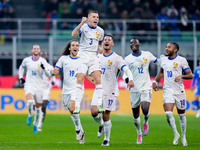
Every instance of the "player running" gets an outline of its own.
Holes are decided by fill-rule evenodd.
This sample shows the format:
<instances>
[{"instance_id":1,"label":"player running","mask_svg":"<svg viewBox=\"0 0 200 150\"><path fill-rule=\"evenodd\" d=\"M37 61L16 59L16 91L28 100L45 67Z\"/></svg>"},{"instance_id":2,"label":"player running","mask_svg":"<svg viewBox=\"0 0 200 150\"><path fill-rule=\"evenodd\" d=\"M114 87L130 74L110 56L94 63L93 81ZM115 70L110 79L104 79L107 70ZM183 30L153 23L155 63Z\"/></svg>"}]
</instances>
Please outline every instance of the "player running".
<instances>
[{"instance_id":1,"label":"player running","mask_svg":"<svg viewBox=\"0 0 200 150\"><path fill-rule=\"evenodd\" d=\"M79 114L73 114L73 113L75 106L75 92L76 80L77 80L75 76L77 69L78 65L78 61L77 54L79 50L79 42L76 40L70 40L67 45L61 54L62 55L57 62L53 71L52 70L52 75L57 75L62 68L63 72L63 77L64 75L62 92L63 98L63 107L67 107L71 114L71 117L73 122L75 126L76 134L76 138L79 142L80 144L84 144L85 142L85 132L82 127L79 116Z\"/></svg>"},{"instance_id":2,"label":"player running","mask_svg":"<svg viewBox=\"0 0 200 150\"><path fill-rule=\"evenodd\" d=\"M153 88L156 92L159 89L156 83L157 82L164 76L163 98L163 104L168 123L174 133L174 136L173 145L177 145L179 141L180 136L177 130L174 117L173 116L173 108L175 104L179 116L179 120L181 128L181 139L183 147L188 145L186 139L186 118L185 114L186 104L186 98L185 91L182 78L183 79L192 79L193 75L186 59L182 57L177 55L178 49L179 51L179 46L176 42L171 42L167 44L165 51L165 56L161 56L160 61L161 59L161 68L155 79L153 83Z\"/></svg>"},{"instance_id":3,"label":"player running","mask_svg":"<svg viewBox=\"0 0 200 150\"><path fill-rule=\"evenodd\" d=\"M38 45L33 45L33 47L31 51L32 52L32 56L27 57L23 59L22 63L19 68L19 79L21 84L23 84L25 83L24 87L25 93L27 100L27 106L29 114L28 113L27 124L30 125L31 125L32 121L32 117L33 115L32 111L33 109L33 105L35 105L35 115L33 125L33 133L37 133L37 129L38 123L40 119L41 113L42 99L43 91L42 86L43 80L43 76L44 72L49 78L50 76L50 72L47 72L49 71L44 68L49 65L47 63L47 62L44 58L40 57L40 51L41 53L40 46ZM26 80L22 78L24 74L26 68Z\"/></svg>"},{"instance_id":4,"label":"player running","mask_svg":"<svg viewBox=\"0 0 200 150\"><path fill-rule=\"evenodd\" d=\"M130 96L131 104L133 115L133 119L136 129L138 135L137 138L137 144L142 144L142 136L146 136L148 134L149 128L148 120L150 115L149 109L151 101L152 89L152 84L150 79L149 70L149 66L150 62L157 63L157 58L152 54L148 51L142 51L139 49L140 45L139 40L135 38L132 38L130 42L130 47L132 51L133 52L126 57L125 56L125 61L128 67L131 71L133 76L133 81L135 86L130 90ZM141 104L142 111L144 116L143 131L144 132L141 131L140 122L140 106ZM122 77L126 80L126 74Z\"/></svg>"},{"instance_id":5,"label":"player running","mask_svg":"<svg viewBox=\"0 0 200 150\"><path fill-rule=\"evenodd\" d=\"M111 129L112 123L111 125L110 115L111 111L115 111L116 103L116 99L119 94L118 86L117 82L117 78L120 71L124 71L128 75L129 81L127 86L130 90L134 85L131 72L126 65L122 57L115 53L112 48L114 45L114 41L112 36L107 34L104 38L103 43L103 54L98 56L100 56L101 67L102 69L102 75L103 95L103 109L107 110L103 113L103 120L101 119L99 123L100 124L97 136L100 137L104 134L105 134L104 139L102 146L109 146L110 144L110 137Z\"/></svg>"}]
</instances>

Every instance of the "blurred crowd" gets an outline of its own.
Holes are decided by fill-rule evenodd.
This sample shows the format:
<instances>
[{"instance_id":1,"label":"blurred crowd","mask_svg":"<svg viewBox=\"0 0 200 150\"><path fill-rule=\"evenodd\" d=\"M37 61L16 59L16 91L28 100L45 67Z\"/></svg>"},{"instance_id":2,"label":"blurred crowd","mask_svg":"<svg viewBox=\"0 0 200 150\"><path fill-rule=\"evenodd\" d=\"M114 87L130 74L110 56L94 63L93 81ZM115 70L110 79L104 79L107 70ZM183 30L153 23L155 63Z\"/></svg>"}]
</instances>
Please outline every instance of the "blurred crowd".
<instances>
[{"instance_id":1,"label":"blurred crowd","mask_svg":"<svg viewBox=\"0 0 200 150\"><path fill-rule=\"evenodd\" d=\"M157 19L162 21L170 19L171 23L166 23L164 22L161 24L162 30L171 31L183 31L192 30L192 25L188 24L188 20L200 20L200 0L186 0L182 1L178 0L125 0L41 0L41 8L42 12L40 17L47 18L55 19L78 18L82 18L82 16L87 16L88 12L93 9L99 12L100 19ZM0 18L8 19L14 17L14 10L10 0L0 0ZM157 30L157 26L154 22L149 22L149 24L144 24L139 23L129 24L127 28L129 30L139 30L143 29L148 30ZM123 26L119 24L108 24L104 23L102 26L109 30L115 29L116 30L120 30ZM5 30L14 28L12 24L5 21L4 23L0 22L0 29L5 29ZM74 25L73 26L67 23L68 22L64 22L58 26L61 29L73 29ZM175 20L181 20L180 24L173 22ZM200 30L200 24L197 24L197 30Z\"/></svg>"},{"instance_id":2,"label":"blurred crowd","mask_svg":"<svg viewBox=\"0 0 200 150\"><path fill-rule=\"evenodd\" d=\"M0 30L6 30L1 32L0 33L0 43L3 43L5 39L5 36L11 36L12 32L11 33L10 29L14 29L14 23L9 21L10 18L14 18L14 8L10 5L9 0L0 0L0 19L3 19L3 21L0 21Z\"/></svg>"},{"instance_id":3,"label":"blurred crowd","mask_svg":"<svg viewBox=\"0 0 200 150\"><path fill-rule=\"evenodd\" d=\"M188 20L200 20L200 0L186 0L182 1L178 0L167 0L169 1L163 0L41 0L42 13L42 17L55 19L59 18L63 19L68 18L82 18L82 16L87 16L88 12L93 9L99 12L100 19L150 19L167 20L171 20L173 23L162 23L162 29L165 30L175 31L182 30L191 30L191 25L188 24ZM149 22L151 23L147 25L135 24L130 24L127 29L134 30L138 30L142 29L151 30L157 30L157 26L153 23ZM70 25L66 22L60 25L60 29L71 29ZM111 28L111 29L116 27L116 25L111 26L109 25L105 27L108 29ZM181 20L181 24L174 23L173 20ZM196 29L200 29L200 24L198 24ZM117 26L119 29L120 27L118 24Z\"/></svg>"}]
</instances>

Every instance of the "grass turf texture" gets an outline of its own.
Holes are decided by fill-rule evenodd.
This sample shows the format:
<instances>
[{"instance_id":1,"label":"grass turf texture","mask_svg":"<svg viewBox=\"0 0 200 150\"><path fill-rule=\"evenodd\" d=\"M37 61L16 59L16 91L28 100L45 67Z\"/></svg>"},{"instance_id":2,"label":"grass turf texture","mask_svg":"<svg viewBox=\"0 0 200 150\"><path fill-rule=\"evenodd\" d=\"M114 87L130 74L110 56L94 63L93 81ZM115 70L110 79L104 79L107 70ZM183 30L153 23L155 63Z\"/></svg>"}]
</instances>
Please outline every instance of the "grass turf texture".
<instances>
[{"instance_id":1,"label":"grass turf texture","mask_svg":"<svg viewBox=\"0 0 200 150\"><path fill-rule=\"evenodd\" d=\"M133 123L132 115L111 115L112 126L111 133L111 142L109 147L102 147L101 145L103 141L104 135L100 138L97 138L98 125L93 119L90 115L80 115L83 128L86 132L86 136L85 138L86 142L84 145L80 145L76 140L75 133L75 129L71 119L70 115L47 115L45 121L42 128L42 132L38 132L37 134L32 133L32 125L28 126L26 123L27 115L0 115L0 149L5 150L21 150L25 149L32 150L58 150L56 149L74 150L78 149L85 150L92 150L111 149L115 150L136 149L145 149L149 150L162 149L170 150L175 149L189 149L193 150L200 149L200 118L196 118L192 115L187 115L187 138L188 146L184 148L181 144L181 140L179 140L179 144L177 146L173 146L172 143L174 137L173 133L166 120L165 115L151 115L149 120L150 128L149 132L147 136L143 137L143 144L139 145L136 144L136 140L137 136L135 127ZM175 115L175 118L178 131L181 133L180 130L179 119L177 115ZM141 122L143 122L143 116L141 116Z\"/></svg>"}]
</instances>

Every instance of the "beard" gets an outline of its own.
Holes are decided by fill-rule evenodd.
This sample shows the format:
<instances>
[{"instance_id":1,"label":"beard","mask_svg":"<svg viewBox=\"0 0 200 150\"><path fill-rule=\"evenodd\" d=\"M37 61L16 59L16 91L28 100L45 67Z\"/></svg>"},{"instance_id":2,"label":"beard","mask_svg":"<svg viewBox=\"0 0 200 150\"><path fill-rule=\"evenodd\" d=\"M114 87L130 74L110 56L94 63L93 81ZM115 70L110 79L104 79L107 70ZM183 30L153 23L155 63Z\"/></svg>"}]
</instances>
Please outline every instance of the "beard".
<instances>
[{"instance_id":1,"label":"beard","mask_svg":"<svg viewBox=\"0 0 200 150\"><path fill-rule=\"evenodd\" d=\"M37 54L35 53L32 55L37 56L40 54L38 52Z\"/></svg>"},{"instance_id":2,"label":"beard","mask_svg":"<svg viewBox=\"0 0 200 150\"><path fill-rule=\"evenodd\" d=\"M167 53L169 54L165 53L165 56L169 56L169 57L173 55L173 53Z\"/></svg>"}]
</instances>

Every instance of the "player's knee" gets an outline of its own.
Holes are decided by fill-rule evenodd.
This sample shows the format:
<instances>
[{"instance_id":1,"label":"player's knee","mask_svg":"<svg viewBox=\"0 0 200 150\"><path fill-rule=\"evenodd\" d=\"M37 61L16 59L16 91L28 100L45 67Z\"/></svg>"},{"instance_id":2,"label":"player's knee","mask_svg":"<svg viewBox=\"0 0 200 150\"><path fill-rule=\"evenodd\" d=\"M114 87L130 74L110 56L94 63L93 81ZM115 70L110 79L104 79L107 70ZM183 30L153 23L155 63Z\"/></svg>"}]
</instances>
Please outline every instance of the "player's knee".
<instances>
[{"instance_id":1,"label":"player's knee","mask_svg":"<svg viewBox=\"0 0 200 150\"><path fill-rule=\"evenodd\" d=\"M145 116L148 115L148 109L144 109L143 112L143 113Z\"/></svg>"},{"instance_id":2,"label":"player's knee","mask_svg":"<svg viewBox=\"0 0 200 150\"><path fill-rule=\"evenodd\" d=\"M108 121L110 119L110 115L106 113L103 113L103 121Z\"/></svg>"},{"instance_id":3,"label":"player's knee","mask_svg":"<svg viewBox=\"0 0 200 150\"><path fill-rule=\"evenodd\" d=\"M77 83L79 84L83 84L84 82L84 74L77 74Z\"/></svg>"},{"instance_id":4,"label":"player's knee","mask_svg":"<svg viewBox=\"0 0 200 150\"><path fill-rule=\"evenodd\" d=\"M69 110L72 115L73 113L75 109L76 108L69 107L68 110Z\"/></svg>"},{"instance_id":5,"label":"player's knee","mask_svg":"<svg viewBox=\"0 0 200 150\"><path fill-rule=\"evenodd\" d=\"M139 110L139 106L135 108L132 108L133 116L134 118L138 118L139 116L140 111Z\"/></svg>"},{"instance_id":6,"label":"player's knee","mask_svg":"<svg viewBox=\"0 0 200 150\"><path fill-rule=\"evenodd\" d=\"M48 100L43 100L42 105L43 106L47 106L48 102Z\"/></svg>"},{"instance_id":7,"label":"player's knee","mask_svg":"<svg viewBox=\"0 0 200 150\"><path fill-rule=\"evenodd\" d=\"M96 117L98 114L96 110L91 110L91 113L92 117Z\"/></svg>"},{"instance_id":8,"label":"player's knee","mask_svg":"<svg viewBox=\"0 0 200 150\"><path fill-rule=\"evenodd\" d=\"M133 116L136 120L139 116L139 114L138 113L134 113Z\"/></svg>"}]
</instances>

